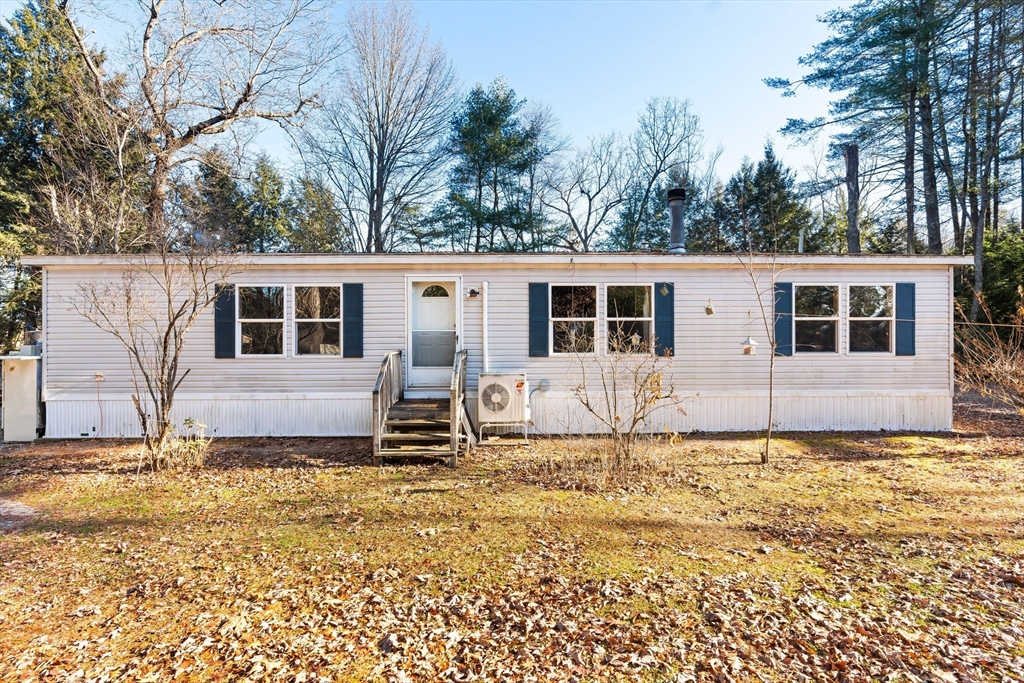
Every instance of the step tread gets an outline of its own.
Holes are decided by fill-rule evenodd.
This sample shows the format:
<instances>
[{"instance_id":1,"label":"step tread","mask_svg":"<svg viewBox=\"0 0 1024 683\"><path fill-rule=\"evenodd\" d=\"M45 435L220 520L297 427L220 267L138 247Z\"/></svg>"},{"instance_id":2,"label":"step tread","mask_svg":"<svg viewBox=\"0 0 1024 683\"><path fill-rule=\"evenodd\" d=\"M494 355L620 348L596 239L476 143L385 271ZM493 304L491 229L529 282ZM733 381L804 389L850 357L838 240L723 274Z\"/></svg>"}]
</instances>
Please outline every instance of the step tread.
<instances>
[{"instance_id":1,"label":"step tread","mask_svg":"<svg viewBox=\"0 0 1024 683\"><path fill-rule=\"evenodd\" d=\"M403 450L395 449L382 449L375 455L377 457L450 457L454 454L450 449L446 450L433 450L422 448Z\"/></svg>"},{"instance_id":2,"label":"step tread","mask_svg":"<svg viewBox=\"0 0 1024 683\"><path fill-rule=\"evenodd\" d=\"M387 411L388 416L426 417L429 418L450 416L450 410L448 409L405 407L393 407Z\"/></svg>"},{"instance_id":3,"label":"step tread","mask_svg":"<svg viewBox=\"0 0 1024 683\"><path fill-rule=\"evenodd\" d=\"M392 408L417 408L450 409L450 399L403 399L394 404Z\"/></svg>"},{"instance_id":4,"label":"step tread","mask_svg":"<svg viewBox=\"0 0 1024 683\"><path fill-rule=\"evenodd\" d=\"M379 435L382 441L425 441L450 440L450 433L388 433Z\"/></svg>"}]
</instances>

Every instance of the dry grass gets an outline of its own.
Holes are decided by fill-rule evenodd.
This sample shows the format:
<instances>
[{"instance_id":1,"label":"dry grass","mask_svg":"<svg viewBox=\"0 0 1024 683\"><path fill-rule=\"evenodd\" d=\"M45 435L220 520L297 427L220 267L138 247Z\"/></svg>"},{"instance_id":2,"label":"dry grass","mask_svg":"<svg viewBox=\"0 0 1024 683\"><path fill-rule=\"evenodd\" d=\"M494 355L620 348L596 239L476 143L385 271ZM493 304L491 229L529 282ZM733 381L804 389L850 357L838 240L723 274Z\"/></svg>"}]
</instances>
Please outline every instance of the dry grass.
<instances>
[{"instance_id":1,"label":"dry grass","mask_svg":"<svg viewBox=\"0 0 1024 683\"><path fill-rule=\"evenodd\" d=\"M961 409L953 435L845 434L780 435L773 465L759 465L759 441L747 436L706 436L656 447L670 475L633 489L570 490L542 474L560 440L539 440L526 447L485 448L452 471L436 465L371 468L365 439L218 440L201 471L135 475L136 445L111 441L48 443L0 449L0 497L38 511L0 536L0 680L124 679L253 680L462 679L471 672L485 679L798 680L876 680L893 672L928 680L1019 680L1024 670L1024 574L1024 420L974 405Z\"/></svg>"}]
</instances>

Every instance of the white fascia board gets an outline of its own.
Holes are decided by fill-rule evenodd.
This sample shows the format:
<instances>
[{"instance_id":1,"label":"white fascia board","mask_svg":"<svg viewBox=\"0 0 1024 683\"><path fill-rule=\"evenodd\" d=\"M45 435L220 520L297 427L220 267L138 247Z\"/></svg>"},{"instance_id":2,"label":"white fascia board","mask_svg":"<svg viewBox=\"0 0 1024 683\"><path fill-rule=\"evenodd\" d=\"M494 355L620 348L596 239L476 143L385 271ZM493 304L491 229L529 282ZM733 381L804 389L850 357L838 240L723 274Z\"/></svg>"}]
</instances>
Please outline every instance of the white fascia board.
<instances>
[{"instance_id":1,"label":"white fascia board","mask_svg":"<svg viewBox=\"0 0 1024 683\"><path fill-rule=\"evenodd\" d=\"M431 253L345 254L255 254L232 258L239 270L267 267L291 266L296 267L330 266L371 267L464 266L483 265L494 267L520 267L534 265L619 265L640 264L653 267L742 267L752 261L749 256L729 254L682 254L610 253L592 252L579 254L565 253L499 254ZM835 266L947 267L972 265L973 256L935 255L832 254L761 254L753 256L753 264L760 266ZM53 268L68 267L114 267L154 265L160 261L141 255L79 255L67 256L44 255L21 257L22 265Z\"/></svg>"}]
</instances>

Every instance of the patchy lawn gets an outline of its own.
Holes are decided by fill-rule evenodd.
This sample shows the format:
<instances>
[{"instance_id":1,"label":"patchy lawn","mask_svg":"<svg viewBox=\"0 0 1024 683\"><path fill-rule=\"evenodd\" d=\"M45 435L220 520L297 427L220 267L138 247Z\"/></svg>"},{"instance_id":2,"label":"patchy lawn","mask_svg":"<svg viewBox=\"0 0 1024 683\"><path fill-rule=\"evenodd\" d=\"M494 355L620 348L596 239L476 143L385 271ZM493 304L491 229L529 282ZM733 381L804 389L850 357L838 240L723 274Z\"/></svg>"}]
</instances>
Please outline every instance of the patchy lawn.
<instances>
[{"instance_id":1,"label":"patchy lawn","mask_svg":"<svg viewBox=\"0 0 1024 683\"><path fill-rule=\"evenodd\" d=\"M910 681L1007 681L1024 679L1024 420L975 406L959 409L955 435L855 434L782 435L773 464L757 465L758 443L750 436L692 436L681 443L658 445L675 473L653 488L576 492L526 473L563 444L557 440L534 441L529 447L487 447L452 471L435 465L371 468L366 440L296 439L219 441L201 472L135 475L135 446L111 441L48 443L0 449L0 680L365 680Z\"/></svg>"}]
</instances>

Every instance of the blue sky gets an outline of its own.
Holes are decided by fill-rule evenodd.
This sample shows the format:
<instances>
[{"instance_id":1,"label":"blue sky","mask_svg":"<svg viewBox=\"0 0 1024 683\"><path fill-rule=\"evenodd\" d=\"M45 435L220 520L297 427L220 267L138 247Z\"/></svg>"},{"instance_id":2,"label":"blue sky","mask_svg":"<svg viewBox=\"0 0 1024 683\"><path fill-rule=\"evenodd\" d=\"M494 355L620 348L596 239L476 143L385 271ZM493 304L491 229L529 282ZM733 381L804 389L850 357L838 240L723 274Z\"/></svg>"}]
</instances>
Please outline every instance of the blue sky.
<instances>
[{"instance_id":1,"label":"blue sky","mask_svg":"<svg viewBox=\"0 0 1024 683\"><path fill-rule=\"evenodd\" d=\"M810 117L826 114L829 94L802 89L795 98L784 98L761 82L768 76L794 77L802 72L796 60L829 35L816 17L845 3L812 1L656 2L445 2L426 0L416 3L422 23L429 24L432 36L441 40L465 84L487 83L501 73L520 96L550 104L565 130L578 141L608 131L630 132L648 96L669 95L690 100L701 119L710 147L721 142L725 149L719 165L719 175L731 175L745 155L757 159L768 137L787 163L798 169L813 159L808 148L793 148L776 133L789 117Z\"/></svg>"}]
</instances>

